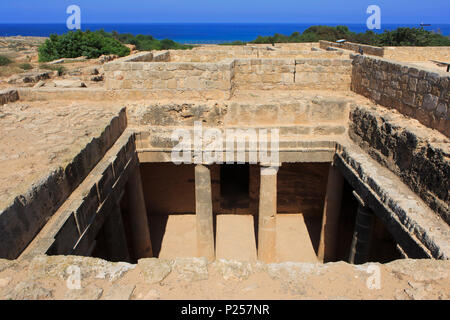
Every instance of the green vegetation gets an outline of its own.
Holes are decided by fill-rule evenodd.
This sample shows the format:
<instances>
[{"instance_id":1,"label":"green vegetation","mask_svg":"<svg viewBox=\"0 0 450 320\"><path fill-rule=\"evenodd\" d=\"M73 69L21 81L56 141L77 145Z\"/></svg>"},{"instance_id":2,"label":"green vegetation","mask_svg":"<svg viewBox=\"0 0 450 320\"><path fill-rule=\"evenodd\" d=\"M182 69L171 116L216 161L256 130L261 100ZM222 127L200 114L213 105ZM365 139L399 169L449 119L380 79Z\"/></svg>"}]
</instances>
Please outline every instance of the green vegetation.
<instances>
[{"instance_id":1,"label":"green vegetation","mask_svg":"<svg viewBox=\"0 0 450 320\"><path fill-rule=\"evenodd\" d=\"M159 40L149 35L139 35L135 36L132 34L127 33L125 34L120 34L114 31L110 34L103 31L100 31L106 36L111 36L115 39L125 44L130 44L136 46L136 49L141 51L162 50L174 49L181 50L191 49L194 47L191 45L185 45L177 43L172 40L168 39Z\"/></svg>"},{"instance_id":2,"label":"green vegetation","mask_svg":"<svg viewBox=\"0 0 450 320\"><path fill-rule=\"evenodd\" d=\"M289 36L281 34L276 34L272 36L258 36L258 38L250 42L256 44L292 43L312 42L316 42L320 40L335 41L341 39L345 39L351 42L377 46L450 46L450 38L420 28L399 28L392 31L386 30L382 33L378 34L370 30L363 33L359 33L351 32L347 26L339 26L335 27L325 26L312 26L302 33L294 32ZM246 43L243 42L234 42L227 45L233 44L237 45Z\"/></svg>"},{"instance_id":3,"label":"green vegetation","mask_svg":"<svg viewBox=\"0 0 450 320\"><path fill-rule=\"evenodd\" d=\"M7 57L6 56L0 55L0 66L5 66L12 63L13 61L11 60Z\"/></svg>"},{"instance_id":4,"label":"green vegetation","mask_svg":"<svg viewBox=\"0 0 450 320\"><path fill-rule=\"evenodd\" d=\"M97 58L102 55L115 54L122 57L130 54L130 49L124 45L129 44L136 46L136 49L142 51L177 49L185 50L193 48L193 46L180 44L168 39L158 40L149 35L139 35L135 36L131 34L120 34L114 31L110 33L101 30L93 32L89 31L82 31L78 30L74 32L71 31L63 35L51 35L49 39L39 47L39 62L47 62L63 58L74 58L84 56L90 58Z\"/></svg>"},{"instance_id":5,"label":"green vegetation","mask_svg":"<svg viewBox=\"0 0 450 320\"><path fill-rule=\"evenodd\" d=\"M220 45L245 45L246 43L247 42L239 41L232 41L234 42L226 43L220 43Z\"/></svg>"},{"instance_id":6,"label":"green vegetation","mask_svg":"<svg viewBox=\"0 0 450 320\"><path fill-rule=\"evenodd\" d=\"M72 31L60 36L53 34L39 48L39 62L46 62L62 58L74 58L82 56L85 56L89 58L97 58L102 55L109 54L115 54L122 57L128 55L131 50L115 39L104 35L102 31L91 32L89 31L84 32L79 30L74 32Z\"/></svg>"},{"instance_id":7,"label":"green vegetation","mask_svg":"<svg viewBox=\"0 0 450 320\"><path fill-rule=\"evenodd\" d=\"M33 66L31 64L27 63L23 63L19 65L19 69L20 68L23 70L29 70L33 69Z\"/></svg>"},{"instance_id":8,"label":"green vegetation","mask_svg":"<svg viewBox=\"0 0 450 320\"><path fill-rule=\"evenodd\" d=\"M434 33L427 31L422 28L398 28L397 30L391 31L386 31L380 35L380 44L384 46L450 46L450 38L443 36L440 34Z\"/></svg>"}]
</instances>

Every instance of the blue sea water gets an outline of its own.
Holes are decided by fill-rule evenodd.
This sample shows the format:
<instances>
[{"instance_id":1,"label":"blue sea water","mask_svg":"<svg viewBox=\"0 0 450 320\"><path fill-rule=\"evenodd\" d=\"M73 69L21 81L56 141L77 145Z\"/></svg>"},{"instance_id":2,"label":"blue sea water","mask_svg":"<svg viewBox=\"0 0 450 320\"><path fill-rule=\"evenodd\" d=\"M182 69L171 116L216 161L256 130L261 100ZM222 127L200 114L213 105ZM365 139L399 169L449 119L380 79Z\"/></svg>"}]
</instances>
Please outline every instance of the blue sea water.
<instances>
[{"instance_id":1,"label":"blue sea water","mask_svg":"<svg viewBox=\"0 0 450 320\"><path fill-rule=\"evenodd\" d=\"M237 40L246 41L254 40L258 35L267 36L279 33L289 35L296 31L301 32L313 25L323 25L324 23L311 24L293 23L179 23L160 23L138 24L100 24L86 24L82 25L82 30L96 30L103 29L108 32L115 31L122 33L142 34L151 35L158 39L168 38L181 43L216 43L229 42ZM0 24L0 36L48 36L53 33L62 34L68 31L65 24ZM434 24L429 27L424 27L424 29L435 32L439 31L444 35L450 35L450 24ZM334 24L326 23L331 26L342 25L347 25L352 32L364 32L368 29L365 24L350 24L342 23ZM419 24L384 24L379 32L385 30L393 30L399 27L419 27Z\"/></svg>"}]
</instances>

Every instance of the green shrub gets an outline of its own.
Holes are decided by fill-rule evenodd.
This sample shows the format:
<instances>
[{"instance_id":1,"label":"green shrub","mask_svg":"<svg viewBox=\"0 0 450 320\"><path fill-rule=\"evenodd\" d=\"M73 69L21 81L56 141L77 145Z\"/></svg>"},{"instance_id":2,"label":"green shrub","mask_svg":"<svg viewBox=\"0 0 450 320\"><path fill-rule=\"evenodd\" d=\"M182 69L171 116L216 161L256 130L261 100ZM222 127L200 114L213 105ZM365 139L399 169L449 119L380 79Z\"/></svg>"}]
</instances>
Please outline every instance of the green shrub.
<instances>
[{"instance_id":1,"label":"green shrub","mask_svg":"<svg viewBox=\"0 0 450 320\"><path fill-rule=\"evenodd\" d=\"M27 63L23 63L19 65L19 69L20 68L24 70L29 70L33 69L33 66L31 64Z\"/></svg>"},{"instance_id":2,"label":"green shrub","mask_svg":"<svg viewBox=\"0 0 450 320\"><path fill-rule=\"evenodd\" d=\"M5 66L12 63L13 61L11 60L7 57L6 56L0 55L0 66Z\"/></svg>"},{"instance_id":3,"label":"green shrub","mask_svg":"<svg viewBox=\"0 0 450 320\"><path fill-rule=\"evenodd\" d=\"M128 44L135 45L137 50L144 51L159 50L178 49L182 50L194 48L193 46L180 44L169 39L159 40L154 38L150 35L139 35L135 36L129 33L120 34L115 31L111 33L100 30L93 32L88 31L84 32L79 30L74 32L72 31L60 36L56 35L52 35L44 44L39 47L39 62L47 62L62 58L75 58L81 56L86 56L89 58L96 58L104 54L116 54L122 57L130 54L130 49L123 45Z\"/></svg>"},{"instance_id":4,"label":"green shrub","mask_svg":"<svg viewBox=\"0 0 450 320\"><path fill-rule=\"evenodd\" d=\"M239 40L237 41L222 43L218 44L220 45L245 45L246 43L247 42L240 41Z\"/></svg>"},{"instance_id":5,"label":"green shrub","mask_svg":"<svg viewBox=\"0 0 450 320\"><path fill-rule=\"evenodd\" d=\"M115 54L122 57L128 55L131 50L117 40L107 35L102 31L98 31L94 32L78 30L74 32L72 31L60 36L53 34L39 48L39 62L46 62L62 58L74 58L82 56L85 56L89 58L97 58L102 55L109 54Z\"/></svg>"},{"instance_id":6,"label":"green shrub","mask_svg":"<svg viewBox=\"0 0 450 320\"><path fill-rule=\"evenodd\" d=\"M195 46L189 45L184 45L176 42L172 40L168 39L159 40L150 35L144 35L140 34L135 36L129 33L121 34L115 31L108 33L102 30L101 29L102 34L108 37L111 37L121 42L121 43L135 45L137 50L143 51L162 50L166 50L171 49L182 50L191 49Z\"/></svg>"},{"instance_id":7,"label":"green shrub","mask_svg":"<svg viewBox=\"0 0 450 320\"><path fill-rule=\"evenodd\" d=\"M381 45L386 46L450 46L450 39L440 34L434 33L427 31L422 28L399 28L393 31L386 31L380 35L380 41Z\"/></svg>"},{"instance_id":8,"label":"green shrub","mask_svg":"<svg viewBox=\"0 0 450 320\"><path fill-rule=\"evenodd\" d=\"M364 33L355 33L350 31L347 26L339 26L335 27L325 26L312 26L304 31L302 34L295 32L288 36L280 34L265 37L259 36L249 43L265 44L276 43L287 43L316 42L320 40L335 41L341 39L346 39L351 42L359 43L377 46L450 46L450 39L440 34L431 32L420 28L399 28L393 31L385 30L383 33L379 34L369 30Z\"/></svg>"}]
</instances>

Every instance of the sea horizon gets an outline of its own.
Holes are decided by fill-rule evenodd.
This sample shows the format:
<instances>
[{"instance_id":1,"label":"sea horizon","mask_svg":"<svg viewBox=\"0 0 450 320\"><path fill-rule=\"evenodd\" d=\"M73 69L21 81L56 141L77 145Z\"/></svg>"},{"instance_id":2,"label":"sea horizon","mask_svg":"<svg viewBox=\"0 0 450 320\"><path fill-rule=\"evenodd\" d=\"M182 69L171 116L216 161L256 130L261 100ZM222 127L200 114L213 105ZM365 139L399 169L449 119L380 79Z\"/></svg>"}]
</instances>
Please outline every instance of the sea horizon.
<instances>
[{"instance_id":1,"label":"sea horizon","mask_svg":"<svg viewBox=\"0 0 450 320\"><path fill-rule=\"evenodd\" d=\"M247 42L255 39L259 36L269 36L277 33L289 35L295 32L303 32L308 28L315 25L326 25L331 26L344 25L348 27L350 31L360 33L368 30L365 23L352 23L338 22L334 23L326 22L304 23L281 22L273 23L242 22L238 23L228 22L217 22L211 23L207 22L193 23L195 22L171 23L156 22L154 23L125 23L88 23L82 24L82 30L89 30L94 31L102 29L108 32L116 31L120 33L130 33L134 35L140 34L151 35L158 39L171 39L177 42L184 43L213 44L236 41L243 41ZM32 36L47 37L53 34L62 34L68 31L65 23L0 23L0 36ZM420 28L420 23L383 23L381 30L374 30L377 34L387 30L394 30L400 27ZM446 23L431 23L432 25L423 29L436 32L440 31L445 36L450 35L450 24Z\"/></svg>"}]
</instances>

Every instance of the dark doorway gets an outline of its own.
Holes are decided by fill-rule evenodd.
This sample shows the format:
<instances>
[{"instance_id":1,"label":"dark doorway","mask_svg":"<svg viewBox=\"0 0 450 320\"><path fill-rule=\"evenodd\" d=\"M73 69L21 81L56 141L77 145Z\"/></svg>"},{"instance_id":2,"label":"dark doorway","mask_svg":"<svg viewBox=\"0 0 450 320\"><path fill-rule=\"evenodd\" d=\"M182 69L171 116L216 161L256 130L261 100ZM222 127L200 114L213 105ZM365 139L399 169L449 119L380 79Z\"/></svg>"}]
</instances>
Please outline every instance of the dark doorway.
<instances>
[{"instance_id":1,"label":"dark doorway","mask_svg":"<svg viewBox=\"0 0 450 320\"><path fill-rule=\"evenodd\" d=\"M229 165L225 164L220 166L220 186L221 204L221 208L228 210L239 208L249 208L250 204L249 189L249 184L250 168L249 164L235 164Z\"/></svg>"}]
</instances>

